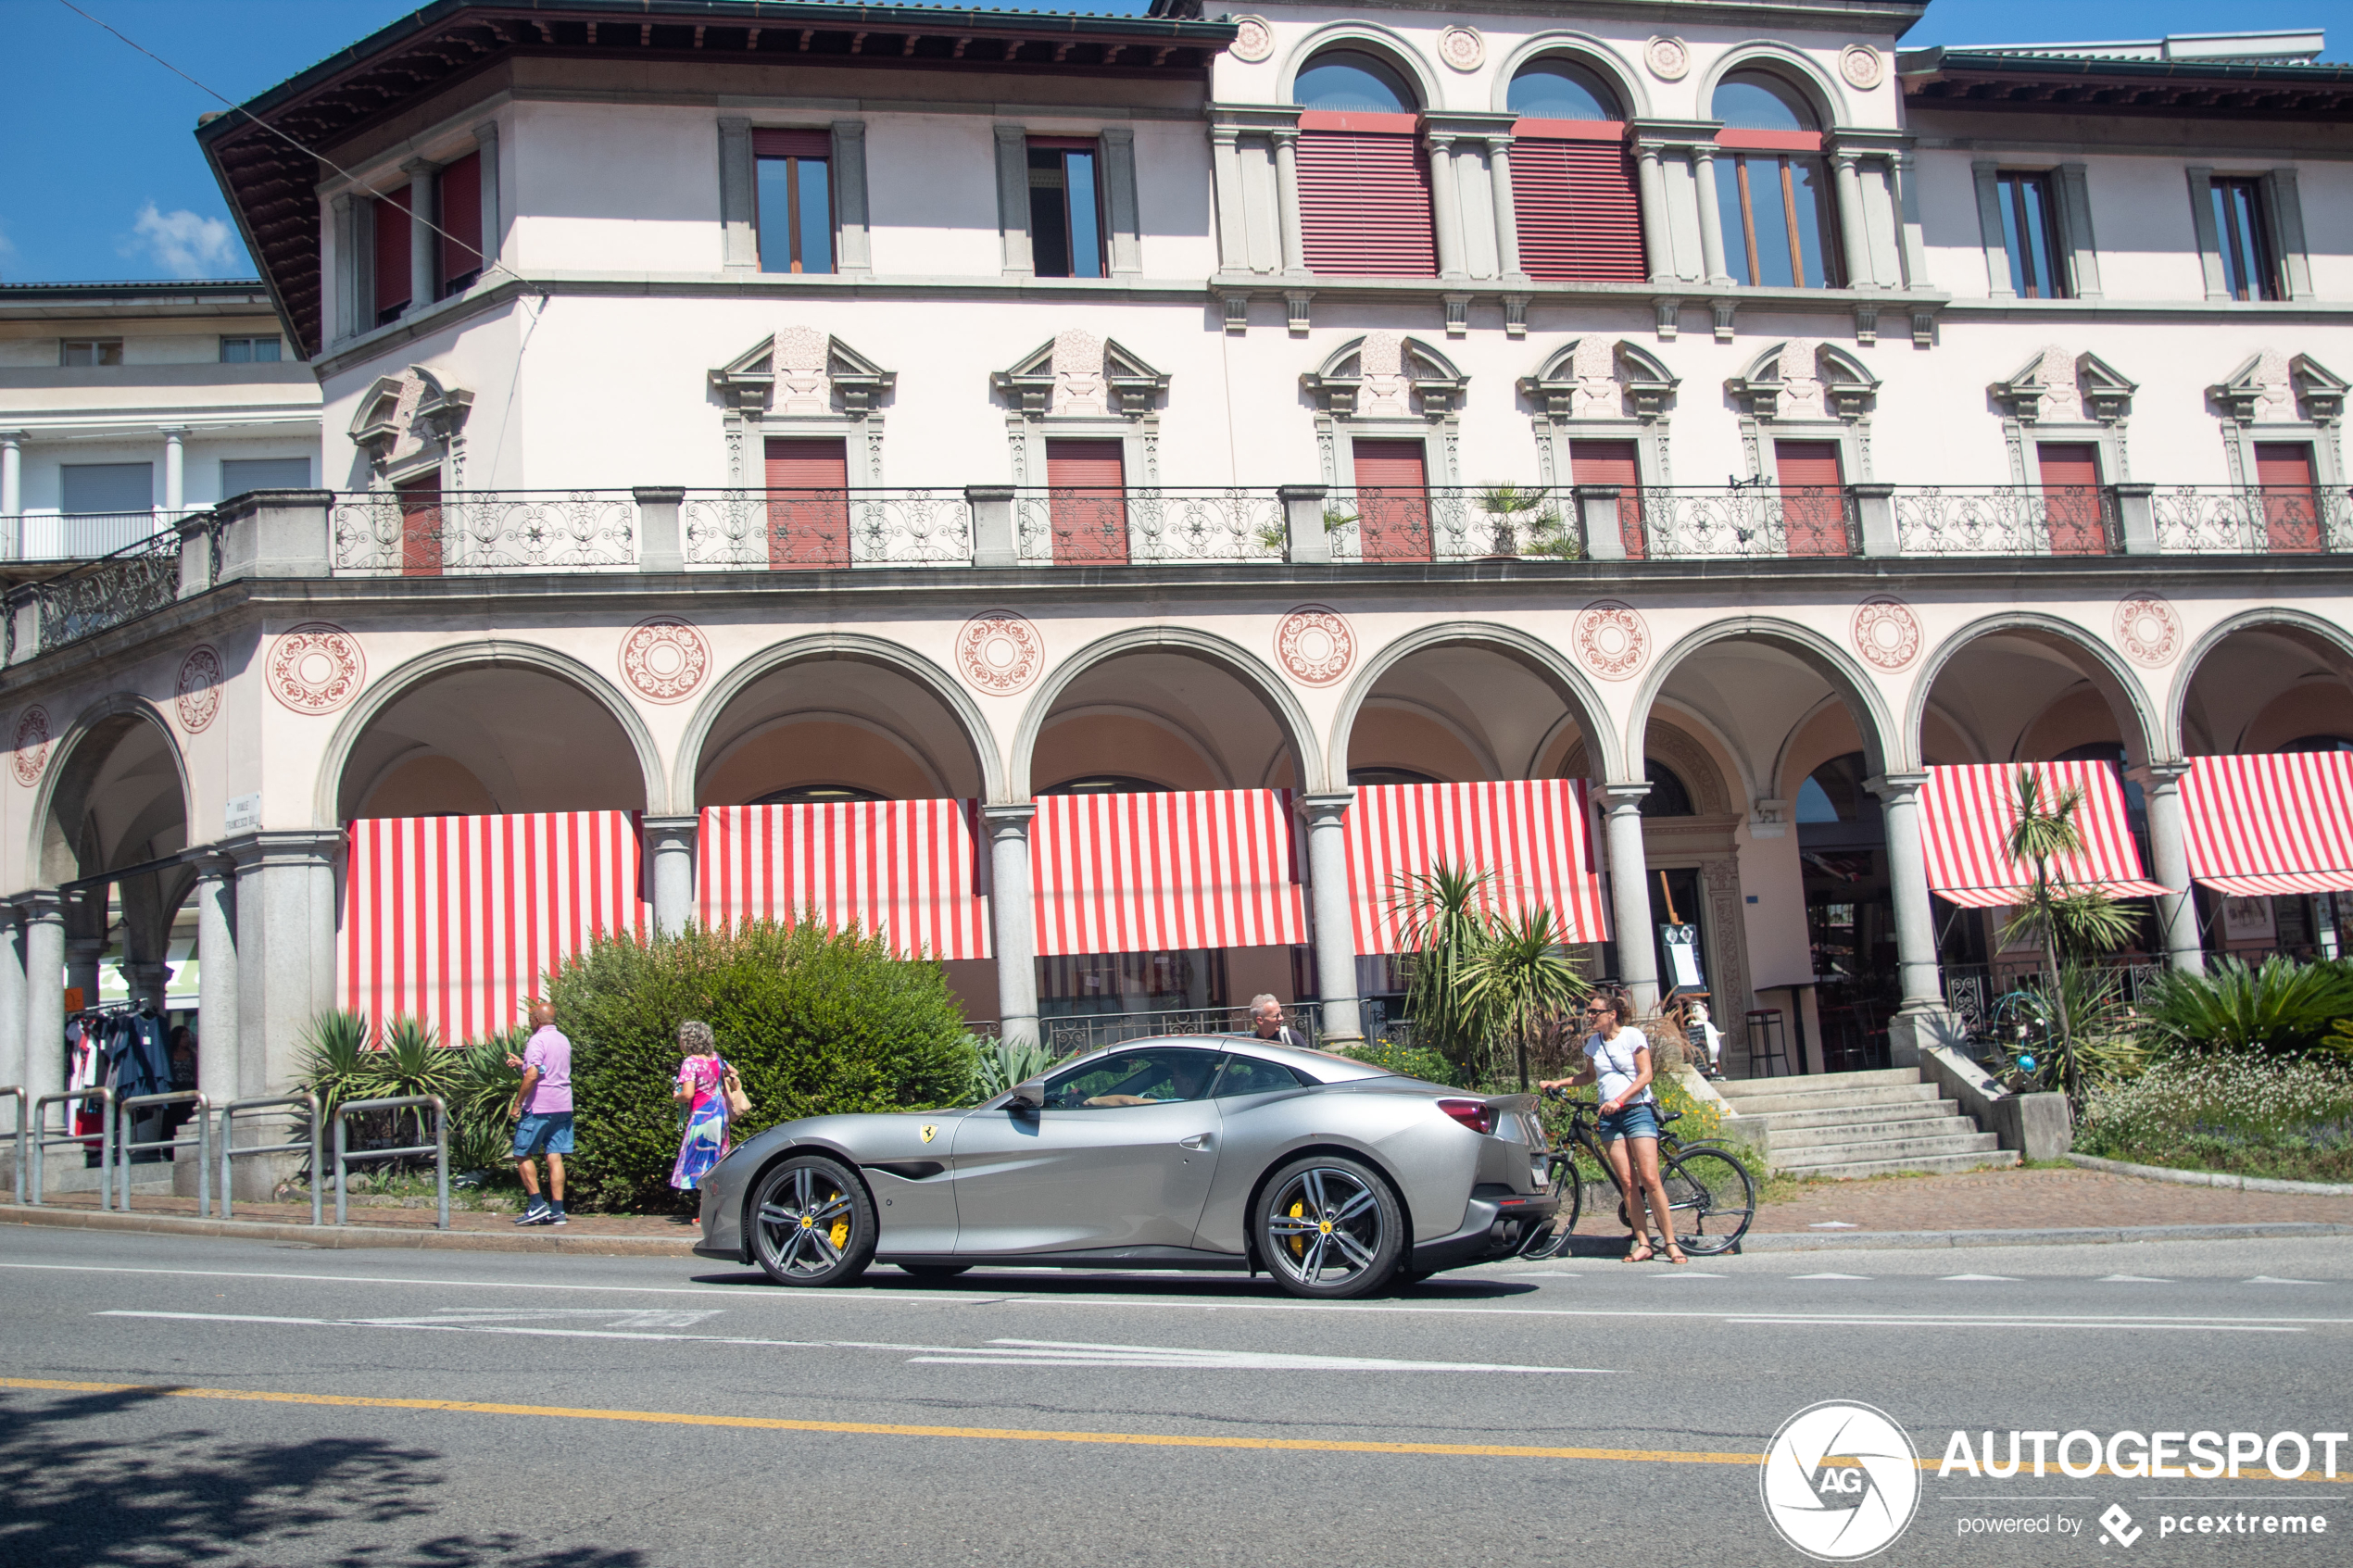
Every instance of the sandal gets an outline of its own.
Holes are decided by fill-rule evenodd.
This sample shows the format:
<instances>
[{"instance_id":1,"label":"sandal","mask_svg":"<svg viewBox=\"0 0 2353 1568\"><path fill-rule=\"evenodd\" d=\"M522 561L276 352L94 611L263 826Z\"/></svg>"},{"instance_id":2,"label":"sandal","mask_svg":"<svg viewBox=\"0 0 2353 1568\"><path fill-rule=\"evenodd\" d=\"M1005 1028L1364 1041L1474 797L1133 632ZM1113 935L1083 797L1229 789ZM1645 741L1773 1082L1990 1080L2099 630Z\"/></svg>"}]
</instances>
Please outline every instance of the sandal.
<instances>
[{"instance_id":1,"label":"sandal","mask_svg":"<svg viewBox=\"0 0 2353 1568\"><path fill-rule=\"evenodd\" d=\"M1667 1260L1670 1264L1680 1265L1688 1263L1689 1260L1687 1256L1678 1244L1668 1243L1666 1249Z\"/></svg>"},{"instance_id":2,"label":"sandal","mask_svg":"<svg viewBox=\"0 0 2353 1568\"><path fill-rule=\"evenodd\" d=\"M1639 1263L1655 1260L1655 1254L1646 1241L1637 1241L1629 1246L1628 1253L1624 1255L1621 1261L1631 1263Z\"/></svg>"}]
</instances>

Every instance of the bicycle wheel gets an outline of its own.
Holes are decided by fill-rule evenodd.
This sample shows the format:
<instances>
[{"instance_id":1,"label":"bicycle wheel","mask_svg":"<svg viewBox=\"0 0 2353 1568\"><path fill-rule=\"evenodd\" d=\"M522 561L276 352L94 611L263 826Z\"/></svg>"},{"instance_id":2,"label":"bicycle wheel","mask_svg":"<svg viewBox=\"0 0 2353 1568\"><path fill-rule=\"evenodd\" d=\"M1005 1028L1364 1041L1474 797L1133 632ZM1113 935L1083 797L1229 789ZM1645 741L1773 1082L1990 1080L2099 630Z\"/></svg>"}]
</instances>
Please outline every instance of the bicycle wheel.
<instances>
[{"instance_id":1,"label":"bicycle wheel","mask_svg":"<svg viewBox=\"0 0 2353 1568\"><path fill-rule=\"evenodd\" d=\"M1756 1199L1755 1181L1741 1162L1720 1148L1688 1147L1664 1163L1661 1174L1680 1244L1690 1253L1719 1254L1735 1247L1753 1221Z\"/></svg>"},{"instance_id":2,"label":"bicycle wheel","mask_svg":"<svg viewBox=\"0 0 2353 1568\"><path fill-rule=\"evenodd\" d=\"M1566 1154L1557 1156L1549 1190L1560 1206L1549 1227L1536 1230L1521 1247L1520 1257L1547 1261L1564 1255L1581 1210L1582 1185L1578 1179L1573 1158Z\"/></svg>"}]
</instances>

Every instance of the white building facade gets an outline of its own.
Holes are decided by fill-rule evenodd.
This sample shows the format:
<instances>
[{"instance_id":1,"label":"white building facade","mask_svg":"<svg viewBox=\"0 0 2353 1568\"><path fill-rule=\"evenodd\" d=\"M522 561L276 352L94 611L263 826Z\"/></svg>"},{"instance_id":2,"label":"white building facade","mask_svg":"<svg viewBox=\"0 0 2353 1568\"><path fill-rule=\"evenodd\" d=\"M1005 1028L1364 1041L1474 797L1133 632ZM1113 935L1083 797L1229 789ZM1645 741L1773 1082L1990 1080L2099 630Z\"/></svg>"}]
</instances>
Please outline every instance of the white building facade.
<instances>
[{"instance_id":1,"label":"white building facade","mask_svg":"<svg viewBox=\"0 0 2353 1568\"><path fill-rule=\"evenodd\" d=\"M1899 1062L2004 982L1995 926L1936 859L1935 769L2095 764L2128 869L2158 885L2133 962L2192 964L2227 946L2336 950L2334 899L2194 892L2193 759L2353 750L2342 377L2353 364L2353 74L2260 42L2196 63L1900 47L1919 4L1636 4L1488 12L1277 5L1233 17L1069 18L811 5L648 5L629 15L448 0L247 106L317 157L237 118L200 133L324 402L321 490L270 490L194 519L174 548L19 594L2 705L16 745L0 855L14 924L0 967L0 1035L41 1085L65 961L150 963L132 903L200 908L206 1084L275 1089L313 1012L490 985L489 1011L435 1015L461 1034L530 989L529 958L483 957L450 909L505 930L520 896L458 891L422 926L384 902L429 837L564 815L626 814L610 926L798 905L824 878L812 848L749 894L718 850L823 819L887 836L931 800L929 860L874 859L819 901L869 922L949 909L950 973L971 1013L1013 1034L1214 1010L1273 991L1339 1039L1378 1028L1398 977L1367 909L1412 859L1373 826L1479 785L1502 884L1586 890L1595 972L1710 994L1734 1073ZM1087 796L1121 822L1245 821L1286 868L1198 847L1171 873L1135 846L1064 863ZM1070 909L1180 895L1254 914L1063 926ZM120 925L97 929L87 887L122 886ZM1539 841L1585 858L1555 874L1528 867Z\"/></svg>"}]
</instances>

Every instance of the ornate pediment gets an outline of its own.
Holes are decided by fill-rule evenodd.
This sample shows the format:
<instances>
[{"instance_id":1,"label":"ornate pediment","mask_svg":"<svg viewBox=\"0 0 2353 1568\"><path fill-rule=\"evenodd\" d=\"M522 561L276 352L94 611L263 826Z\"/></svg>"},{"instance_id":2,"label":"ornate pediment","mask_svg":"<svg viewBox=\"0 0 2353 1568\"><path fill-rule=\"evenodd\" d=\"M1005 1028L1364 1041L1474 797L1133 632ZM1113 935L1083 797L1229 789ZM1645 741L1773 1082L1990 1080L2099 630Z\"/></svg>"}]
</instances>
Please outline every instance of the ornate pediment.
<instances>
[{"instance_id":1,"label":"ornate pediment","mask_svg":"<svg viewBox=\"0 0 2353 1568\"><path fill-rule=\"evenodd\" d=\"M895 384L895 372L886 370L837 338L804 327L792 327L764 338L733 360L709 372L709 380L730 408L749 415L766 414L825 416L835 412L834 397L840 398L840 412L856 418L871 412Z\"/></svg>"},{"instance_id":2,"label":"ornate pediment","mask_svg":"<svg viewBox=\"0 0 2353 1568\"><path fill-rule=\"evenodd\" d=\"M360 396L349 430L349 438L379 466L419 451L427 440L446 444L454 439L469 414L473 395L467 389L445 386L431 371L413 364L399 375L378 377Z\"/></svg>"},{"instance_id":3,"label":"ornate pediment","mask_svg":"<svg viewBox=\"0 0 2353 1568\"><path fill-rule=\"evenodd\" d=\"M2289 370L2291 385L2305 418L2315 424L2333 424L2343 416L2348 383L2306 355L2299 355L2290 361Z\"/></svg>"},{"instance_id":4,"label":"ornate pediment","mask_svg":"<svg viewBox=\"0 0 2353 1568\"><path fill-rule=\"evenodd\" d=\"M1631 417L1647 420L1660 416L1680 383L1653 354L1626 339L1617 342L1595 336L1574 340L1553 353L1534 375L1520 379L1519 389L1554 419Z\"/></svg>"},{"instance_id":5,"label":"ornate pediment","mask_svg":"<svg viewBox=\"0 0 2353 1568\"><path fill-rule=\"evenodd\" d=\"M1114 341L1076 329L1061 332L1008 369L991 374L991 385L1013 408L1028 416L1082 416L1139 418L1153 411L1171 379Z\"/></svg>"},{"instance_id":6,"label":"ornate pediment","mask_svg":"<svg viewBox=\"0 0 2353 1568\"><path fill-rule=\"evenodd\" d=\"M1422 340L1389 332L1376 332L1349 342L1328 356L1317 370L1302 374L1302 383L1325 412L1343 418L1409 417L1416 412L1431 419L1460 411L1468 379L1443 354Z\"/></svg>"},{"instance_id":7,"label":"ornate pediment","mask_svg":"<svg viewBox=\"0 0 2353 1568\"><path fill-rule=\"evenodd\" d=\"M2065 348L2051 345L2039 352L2007 380L1992 383L1988 392L2002 412L2027 423L2114 422L2127 414L2136 384L2089 351L2070 357Z\"/></svg>"},{"instance_id":8,"label":"ornate pediment","mask_svg":"<svg viewBox=\"0 0 2353 1568\"><path fill-rule=\"evenodd\" d=\"M1771 346L1753 360L1745 374L1729 378L1724 385L1739 408L1756 419L1799 420L1834 418L1852 421L1871 410L1881 383L1855 355L1834 345L1799 338Z\"/></svg>"}]
</instances>

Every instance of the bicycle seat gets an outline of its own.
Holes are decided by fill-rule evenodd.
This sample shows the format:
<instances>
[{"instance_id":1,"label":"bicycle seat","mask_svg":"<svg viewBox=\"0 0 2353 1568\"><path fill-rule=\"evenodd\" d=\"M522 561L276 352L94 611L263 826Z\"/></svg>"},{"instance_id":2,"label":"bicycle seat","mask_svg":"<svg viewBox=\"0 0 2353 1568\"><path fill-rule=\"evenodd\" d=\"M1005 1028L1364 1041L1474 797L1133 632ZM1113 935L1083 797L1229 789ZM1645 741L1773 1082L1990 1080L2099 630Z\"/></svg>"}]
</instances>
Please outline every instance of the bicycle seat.
<instances>
[{"instance_id":1,"label":"bicycle seat","mask_svg":"<svg viewBox=\"0 0 2353 1568\"><path fill-rule=\"evenodd\" d=\"M1667 1110L1661 1108L1657 1112L1657 1118L1662 1127L1682 1118L1685 1113Z\"/></svg>"}]
</instances>

